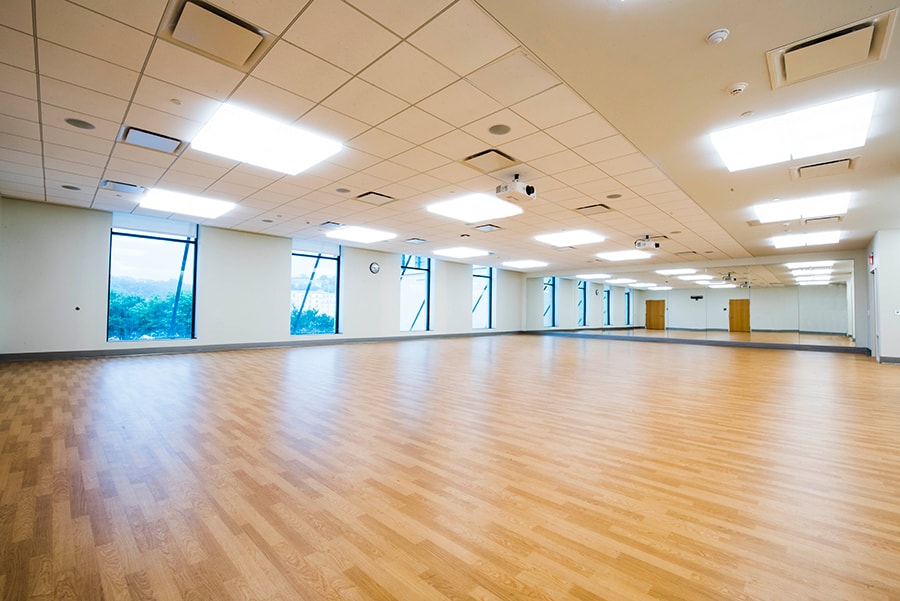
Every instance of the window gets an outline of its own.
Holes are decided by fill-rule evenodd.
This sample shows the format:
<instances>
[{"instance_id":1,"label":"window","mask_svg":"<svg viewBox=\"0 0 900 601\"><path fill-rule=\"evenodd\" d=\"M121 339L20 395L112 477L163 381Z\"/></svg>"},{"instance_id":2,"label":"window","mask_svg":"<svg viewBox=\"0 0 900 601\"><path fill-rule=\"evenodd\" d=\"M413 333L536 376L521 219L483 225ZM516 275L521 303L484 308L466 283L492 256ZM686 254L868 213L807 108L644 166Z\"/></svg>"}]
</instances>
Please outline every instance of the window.
<instances>
[{"instance_id":1,"label":"window","mask_svg":"<svg viewBox=\"0 0 900 601\"><path fill-rule=\"evenodd\" d=\"M626 289L624 293L625 313L625 325L632 325L632 289Z\"/></svg>"},{"instance_id":2,"label":"window","mask_svg":"<svg viewBox=\"0 0 900 601\"><path fill-rule=\"evenodd\" d=\"M473 266L473 292L472 325L473 329L492 328L492 294L493 270L491 267Z\"/></svg>"},{"instance_id":3,"label":"window","mask_svg":"<svg viewBox=\"0 0 900 601\"><path fill-rule=\"evenodd\" d=\"M588 288L587 281L582 280L577 282L577 299L576 312L578 320L577 325L580 326L587 326L587 305L588 297L587 290Z\"/></svg>"},{"instance_id":4,"label":"window","mask_svg":"<svg viewBox=\"0 0 900 601\"><path fill-rule=\"evenodd\" d=\"M611 325L611 297L609 288L604 288L603 292L604 314L604 325L607 326Z\"/></svg>"},{"instance_id":5,"label":"window","mask_svg":"<svg viewBox=\"0 0 900 601\"><path fill-rule=\"evenodd\" d=\"M110 251L107 341L171 339L188 339L194 337L194 291L195 283L196 235L190 236L148 233L115 228L111 230Z\"/></svg>"},{"instance_id":6,"label":"window","mask_svg":"<svg viewBox=\"0 0 900 601\"><path fill-rule=\"evenodd\" d=\"M323 334L334 334L338 332L339 257L320 253L309 253L295 252L292 256L291 291L290 335Z\"/></svg>"},{"instance_id":7,"label":"window","mask_svg":"<svg viewBox=\"0 0 900 601\"><path fill-rule=\"evenodd\" d=\"M400 293L400 331L424 331L430 329L429 315L430 279L430 259L417 256L403 254L401 258Z\"/></svg>"},{"instance_id":8,"label":"window","mask_svg":"<svg viewBox=\"0 0 900 601\"><path fill-rule=\"evenodd\" d=\"M556 282L556 277L544 278L543 289L544 304L543 321L544 327L552 327L556 326L555 294Z\"/></svg>"}]
</instances>

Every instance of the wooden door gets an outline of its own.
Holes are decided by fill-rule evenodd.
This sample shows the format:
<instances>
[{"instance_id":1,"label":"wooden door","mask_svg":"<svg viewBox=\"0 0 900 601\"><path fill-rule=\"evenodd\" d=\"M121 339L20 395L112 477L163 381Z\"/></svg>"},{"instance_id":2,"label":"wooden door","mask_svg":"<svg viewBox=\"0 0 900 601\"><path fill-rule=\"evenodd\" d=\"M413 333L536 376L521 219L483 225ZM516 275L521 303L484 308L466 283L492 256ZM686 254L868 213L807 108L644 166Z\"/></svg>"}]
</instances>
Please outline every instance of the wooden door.
<instances>
[{"instance_id":1,"label":"wooden door","mask_svg":"<svg viewBox=\"0 0 900 601\"><path fill-rule=\"evenodd\" d=\"M645 318L646 329L661 330L665 330L665 300L645 300L646 312L646 320Z\"/></svg>"},{"instance_id":2,"label":"wooden door","mask_svg":"<svg viewBox=\"0 0 900 601\"><path fill-rule=\"evenodd\" d=\"M729 299L729 330L732 332L750 332L750 299Z\"/></svg>"}]
</instances>

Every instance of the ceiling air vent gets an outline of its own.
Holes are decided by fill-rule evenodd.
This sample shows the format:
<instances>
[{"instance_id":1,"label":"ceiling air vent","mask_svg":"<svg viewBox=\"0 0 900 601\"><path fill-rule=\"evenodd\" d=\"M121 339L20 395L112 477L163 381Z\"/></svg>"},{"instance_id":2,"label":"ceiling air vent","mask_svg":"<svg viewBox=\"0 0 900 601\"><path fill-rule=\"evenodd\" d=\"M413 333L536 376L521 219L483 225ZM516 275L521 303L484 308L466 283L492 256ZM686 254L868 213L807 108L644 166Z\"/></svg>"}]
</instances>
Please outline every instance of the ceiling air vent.
<instances>
[{"instance_id":1,"label":"ceiling air vent","mask_svg":"<svg viewBox=\"0 0 900 601\"><path fill-rule=\"evenodd\" d=\"M771 50L766 53L771 85L775 89L844 69L879 60L885 56L898 8L893 10L865 19Z\"/></svg>"},{"instance_id":2,"label":"ceiling air vent","mask_svg":"<svg viewBox=\"0 0 900 601\"><path fill-rule=\"evenodd\" d=\"M263 54L276 40L275 36L203 0L184 0L171 3L159 35L166 40L216 61L247 72L256 64Z\"/></svg>"},{"instance_id":3,"label":"ceiling air vent","mask_svg":"<svg viewBox=\"0 0 900 601\"><path fill-rule=\"evenodd\" d=\"M489 149L464 158L462 162L467 165L485 173L490 173L514 166L519 163L516 159L496 149Z\"/></svg>"},{"instance_id":4,"label":"ceiling air vent","mask_svg":"<svg viewBox=\"0 0 900 601\"><path fill-rule=\"evenodd\" d=\"M828 176L846 174L855 171L859 157L848 158L800 166L791 169L791 175L793 180L802 179L810 179Z\"/></svg>"},{"instance_id":5,"label":"ceiling air vent","mask_svg":"<svg viewBox=\"0 0 900 601\"><path fill-rule=\"evenodd\" d=\"M609 206L602 203L597 203L576 208L575 211L583 215L588 216L606 213L614 210Z\"/></svg>"},{"instance_id":6,"label":"ceiling air vent","mask_svg":"<svg viewBox=\"0 0 900 601\"><path fill-rule=\"evenodd\" d=\"M836 223L842 221L842 216L834 216L820 217L805 219L803 223L827 223L832 222Z\"/></svg>"},{"instance_id":7,"label":"ceiling air vent","mask_svg":"<svg viewBox=\"0 0 900 601\"><path fill-rule=\"evenodd\" d=\"M357 196L356 199L371 205L381 206L394 201L396 198L373 191L370 191Z\"/></svg>"},{"instance_id":8,"label":"ceiling air vent","mask_svg":"<svg viewBox=\"0 0 900 601\"><path fill-rule=\"evenodd\" d=\"M101 184L101 188L123 193L136 194L142 194L147 190L142 186L134 184L109 180L102 180Z\"/></svg>"},{"instance_id":9,"label":"ceiling air vent","mask_svg":"<svg viewBox=\"0 0 900 601\"><path fill-rule=\"evenodd\" d=\"M172 154L184 149L185 143L181 140L146 130L128 126L124 126L119 137L119 141L152 150Z\"/></svg>"}]
</instances>

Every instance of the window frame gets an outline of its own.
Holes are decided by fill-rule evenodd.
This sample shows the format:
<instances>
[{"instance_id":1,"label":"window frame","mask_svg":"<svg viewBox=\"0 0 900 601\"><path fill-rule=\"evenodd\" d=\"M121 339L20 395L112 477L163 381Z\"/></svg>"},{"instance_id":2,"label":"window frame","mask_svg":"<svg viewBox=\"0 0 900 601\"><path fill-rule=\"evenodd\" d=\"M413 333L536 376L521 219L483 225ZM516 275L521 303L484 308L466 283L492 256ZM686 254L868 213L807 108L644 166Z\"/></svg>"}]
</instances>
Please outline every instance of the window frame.
<instances>
[{"instance_id":1,"label":"window frame","mask_svg":"<svg viewBox=\"0 0 900 601\"><path fill-rule=\"evenodd\" d=\"M604 326L612 326L612 310L611 291L609 287L604 287L603 293L604 311Z\"/></svg>"},{"instance_id":2,"label":"window frame","mask_svg":"<svg viewBox=\"0 0 900 601\"><path fill-rule=\"evenodd\" d=\"M543 286L542 290L544 299L547 297L547 289L550 288L550 302L548 307L544 309L542 317L543 319L543 327L557 327L556 294L556 290L557 278L554 276L543 278ZM547 314L548 310L550 313L550 322L548 325Z\"/></svg>"},{"instance_id":3,"label":"window frame","mask_svg":"<svg viewBox=\"0 0 900 601\"><path fill-rule=\"evenodd\" d=\"M292 262L294 256L310 258L316 258L316 263L313 269L313 275L319 262L323 259L335 261L335 303L334 332L298 333L294 333L291 329L289 323L289 335L294 336L340 334L340 315L341 301L340 297L341 283L341 258L340 253L333 255L328 253L298 250L292 250L291 254ZM312 277L307 285L307 290L304 296L304 305L313 279ZM300 308L302 313L303 304Z\"/></svg>"},{"instance_id":4,"label":"window frame","mask_svg":"<svg viewBox=\"0 0 900 601\"><path fill-rule=\"evenodd\" d=\"M588 324L588 282L585 280L578 280L576 284L578 302L576 303L577 321L577 325L580 327L586 327Z\"/></svg>"},{"instance_id":5,"label":"window frame","mask_svg":"<svg viewBox=\"0 0 900 601\"><path fill-rule=\"evenodd\" d=\"M473 285L479 279L487 280L487 326L478 326L472 325L472 329L491 329L494 327L493 320L493 295L494 273L494 267L486 266L473 265ZM473 306L472 311L473 320L478 304L482 301L483 293ZM477 269L487 269L487 275L474 272Z\"/></svg>"},{"instance_id":6,"label":"window frame","mask_svg":"<svg viewBox=\"0 0 900 601\"><path fill-rule=\"evenodd\" d=\"M400 328L402 332L431 331L430 311L431 307L431 287L432 283L431 270L431 258L422 256L403 253L400 258L400 279L401 291L403 278L407 271L421 271L426 273L425 297L424 303L420 307L409 329ZM419 320L423 307L425 312L425 325L424 329L414 329ZM415 257L420 265L424 261L427 267L415 266L411 267L409 264ZM401 293L401 304L402 302L402 291Z\"/></svg>"},{"instance_id":7,"label":"window frame","mask_svg":"<svg viewBox=\"0 0 900 601\"><path fill-rule=\"evenodd\" d=\"M625 326L633 325L633 317L632 304L633 300L632 289L626 288L624 292L625 310Z\"/></svg>"}]
</instances>

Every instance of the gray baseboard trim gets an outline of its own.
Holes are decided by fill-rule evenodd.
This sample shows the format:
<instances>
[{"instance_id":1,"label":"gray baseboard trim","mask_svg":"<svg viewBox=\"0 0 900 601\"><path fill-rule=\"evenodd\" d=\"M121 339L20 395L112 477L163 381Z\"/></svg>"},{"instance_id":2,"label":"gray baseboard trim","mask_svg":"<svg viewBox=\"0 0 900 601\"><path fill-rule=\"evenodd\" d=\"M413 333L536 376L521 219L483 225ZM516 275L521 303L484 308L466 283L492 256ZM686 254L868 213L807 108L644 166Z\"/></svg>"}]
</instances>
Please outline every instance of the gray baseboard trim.
<instances>
[{"instance_id":1,"label":"gray baseboard trim","mask_svg":"<svg viewBox=\"0 0 900 601\"><path fill-rule=\"evenodd\" d=\"M880 363L887 364L891 364L900 365L900 357L888 357L882 356L879 361Z\"/></svg>"},{"instance_id":2,"label":"gray baseboard trim","mask_svg":"<svg viewBox=\"0 0 900 601\"><path fill-rule=\"evenodd\" d=\"M59 351L0 354L0 364L16 362L73 360L153 355L162 355L281 348L309 347L382 342L396 342L418 340L462 338L510 335L520 335L522 331L500 331L486 330L476 332L378 337L368 337L346 338L340 337L292 340L286 341L259 343L245 343L206 345L161 346L138 348L117 348L113 347L102 349L75 351Z\"/></svg>"}]
</instances>

